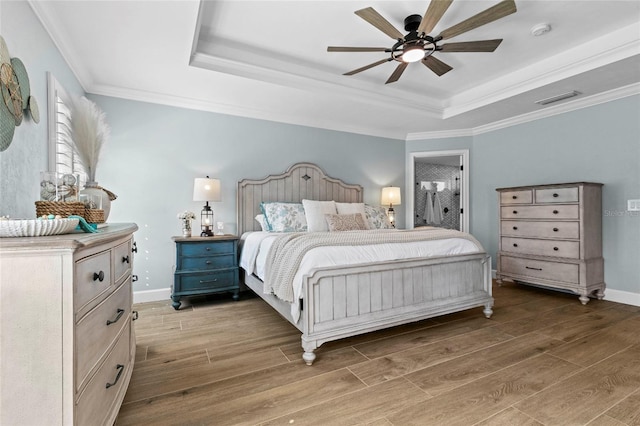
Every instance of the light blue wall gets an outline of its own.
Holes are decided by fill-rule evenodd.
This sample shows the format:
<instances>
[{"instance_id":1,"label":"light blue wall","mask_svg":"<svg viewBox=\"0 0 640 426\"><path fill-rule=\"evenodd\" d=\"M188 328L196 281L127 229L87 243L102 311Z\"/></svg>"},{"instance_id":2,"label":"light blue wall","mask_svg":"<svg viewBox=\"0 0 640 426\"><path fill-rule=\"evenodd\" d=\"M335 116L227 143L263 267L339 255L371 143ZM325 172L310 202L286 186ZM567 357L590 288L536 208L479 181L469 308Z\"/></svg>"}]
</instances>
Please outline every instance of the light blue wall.
<instances>
[{"instance_id":1,"label":"light blue wall","mask_svg":"<svg viewBox=\"0 0 640 426\"><path fill-rule=\"evenodd\" d=\"M640 294L640 216L626 211L626 200L640 198L640 96L633 96L611 102L479 135L462 141L453 137L450 145L444 140L406 142L407 152L434 151L458 148L470 140L471 220L471 231L481 242L495 260L498 243L498 216L496 187L584 181L603 182L603 228L605 267L605 278L608 288Z\"/></svg>"},{"instance_id":2,"label":"light blue wall","mask_svg":"<svg viewBox=\"0 0 640 426\"><path fill-rule=\"evenodd\" d=\"M1 33L8 46L10 55L21 59L27 69L32 94L36 99L39 105L41 119L39 124L34 123L27 113L21 125L16 128L12 144L8 149L0 153L0 215L8 215L15 218L35 218L35 208L34 201L39 200L39 179L41 171L46 171L48 167L47 128L47 71L51 72L69 93L79 96L85 94L81 86L27 2L19 1L2 1L0 21Z\"/></svg>"},{"instance_id":3,"label":"light blue wall","mask_svg":"<svg viewBox=\"0 0 640 426\"><path fill-rule=\"evenodd\" d=\"M216 220L225 222L225 232L236 233L236 183L243 178L262 178L269 174L284 172L293 163L306 161L316 163L329 175L363 185L365 202L378 205L381 187L387 185L404 186L404 141L338 132L165 106L101 96L90 96L105 112L111 128L111 137L106 147L97 171L97 182L118 195L111 208L110 222L137 222L141 228L136 237L140 251L136 259L136 273L141 279L134 287L135 291L166 288L171 286L175 252L171 236L180 235L180 223L176 216L179 211L192 210L198 217L204 203L192 201L193 179L207 175L221 179L223 200L212 204ZM399 206L399 226L404 226L404 215Z\"/></svg>"}]
</instances>

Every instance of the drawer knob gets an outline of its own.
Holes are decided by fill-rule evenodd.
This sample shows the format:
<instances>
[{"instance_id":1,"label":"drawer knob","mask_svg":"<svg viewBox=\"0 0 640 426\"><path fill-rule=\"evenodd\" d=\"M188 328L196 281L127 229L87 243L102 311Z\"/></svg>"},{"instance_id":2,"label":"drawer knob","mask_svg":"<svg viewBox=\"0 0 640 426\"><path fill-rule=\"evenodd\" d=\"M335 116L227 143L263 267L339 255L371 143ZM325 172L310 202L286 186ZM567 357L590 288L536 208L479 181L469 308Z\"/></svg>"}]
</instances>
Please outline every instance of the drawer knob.
<instances>
[{"instance_id":1,"label":"drawer knob","mask_svg":"<svg viewBox=\"0 0 640 426\"><path fill-rule=\"evenodd\" d=\"M553 214L557 214L560 212L557 210L553 210Z\"/></svg>"},{"instance_id":2,"label":"drawer knob","mask_svg":"<svg viewBox=\"0 0 640 426\"><path fill-rule=\"evenodd\" d=\"M101 282L104 280L104 273L102 270L97 273L94 273L93 276L93 281L95 281L97 280Z\"/></svg>"},{"instance_id":3,"label":"drawer knob","mask_svg":"<svg viewBox=\"0 0 640 426\"><path fill-rule=\"evenodd\" d=\"M125 263L129 264L130 262L130 258L127 254L127 256L123 256L122 258L122 262Z\"/></svg>"},{"instance_id":4,"label":"drawer knob","mask_svg":"<svg viewBox=\"0 0 640 426\"><path fill-rule=\"evenodd\" d=\"M513 247L518 247L518 245L519 244L515 243L514 242Z\"/></svg>"},{"instance_id":5,"label":"drawer knob","mask_svg":"<svg viewBox=\"0 0 640 426\"><path fill-rule=\"evenodd\" d=\"M212 262L208 260L204 263L207 265L210 265L211 263Z\"/></svg>"},{"instance_id":6,"label":"drawer knob","mask_svg":"<svg viewBox=\"0 0 640 426\"><path fill-rule=\"evenodd\" d=\"M513 210L513 213L514 215L518 213L516 210Z\"/></svg>"},{"instance_id":7,"label":"drawer knob","mask_svg":"<svg viewBox=\"0 0 640 426\"><path fill-rule=\"evenodd\" d=\"M558 247L554 247L553 250L555 251L559 251L559 248Z\"/></svg>"},{"instance_id":8,"label":"drawer knob","mask_svg":"<svg viewBox=\"0 0 640 426\"><path fill-rule=\"evenodd\" d=\"M514 195L513 194L512 199L516 200L514 199L517 199L517 197L518 196Z\"/></svg>"},{"instance_id":9,"label":"drawer knob","mask_svg":"<svg viewBox=\"0 0 640 426\"><path fill-rule=\"evenodd\" d=\"M525 268L527 269L539 271L542 271L542 268L537 268L526 266Z\"/></svg>"},{"instance_id":10,"label":"drawer knob","mask_svg":"<svg viewBox=\"0 0 640 426\"><path fill-rule=\"evenodd\" d=\"M211 280L200 280L200 284L204 284L208 283L217 282L217 279L213 279Z\"/></svg>"},{"instance_id":11,"label":"drawer knob","mask_svg":"<svg viewBox=\"0 0 640 426\"><path fill-rule=\"evenodd\" d=\"M518 230L518 227L517 226L513 226L513 230Z\"/></svg>"},{"instance_id":12,"label":"drawer knob","mask_svg":"<svg viewBox=\"0 0 640 426\"><path fill-rule=\"evenodd\" d=\"M560 195L557 193L553 193L553 197L556 198Z\"/></svg>"},{"instance_id":13,"label":"drawer knob","mask_svg":"<svg viewBox=\"0 0 640 426\"><path fill-rule=\"evenodd\" d=\"M106 386L107 389L115 385L119 380L124 369L124 365L120 364L117 364L116 368L118 371L118 372L115 379L113 383L107 383Z\"/></svg>"},{"instance_id":14,"label":"drawer knob","mask_svg":"<svg viewBox=\"0 0 640 426\"><path fill-rule=\"evenodd\" d=\"M132 313L132 320L134 321L138 319L139 317L139 312L135 310L133 310Z\"/></svg>"},{"instance_id":15,"label":"drawer knob","mask_svg":"<svg viewBox=\"0 0 640 426\"><path fill-rule=\"evenodd\" d=\"M135 282L139 280L139 279L138 275L132 275L132 282Z\"/></svg>"},{"instance_id":16,"label":"drawer knob","mask_svg":"<svg viewBox=\"0 0 640 426\"><path fill-rule=\"evenodd\" d=\"M117 309L117 315L114 320L108 320L106 321L106 325L108 326L115 323L119 321L120 317L121 318L125 311L124 309Z\"/></svg>"},{"instance_id":17,"label":"drawer knob","mask_svg":"<svg viewBox=\"0 0 640 426\"><path fill-rule=\"evenodd\" d=\"M137 243L138 242L134 242L131 250L133 254L138 252Z\"/></svg>"},{"instance_id":18,"label":"drawer knob","mask_svg":"<svg viewBox=\"0 0 640 426\"><path fill-rule=\"evenodd\" d=\"M555 232L558 232L560 230L557 228L553 228L554 233Z\"/></svg>"},{"instance_id":19,"label":"drawer knob","mask_svg":"<svg viewBox=\"0 0 640 426\"><path fill-rule=\"evenodd\" d=\"M206 251L210 251L210 247L206 247L205 249Z\"/></svg>"}]
</instances>

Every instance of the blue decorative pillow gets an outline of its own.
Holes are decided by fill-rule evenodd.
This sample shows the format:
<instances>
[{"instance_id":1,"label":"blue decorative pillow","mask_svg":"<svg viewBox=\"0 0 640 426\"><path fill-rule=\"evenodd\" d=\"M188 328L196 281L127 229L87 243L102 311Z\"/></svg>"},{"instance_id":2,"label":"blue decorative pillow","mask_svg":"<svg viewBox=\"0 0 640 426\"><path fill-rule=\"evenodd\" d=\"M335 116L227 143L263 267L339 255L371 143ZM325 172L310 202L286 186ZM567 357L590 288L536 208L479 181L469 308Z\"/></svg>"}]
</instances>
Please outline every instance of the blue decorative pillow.
<instances>
[{"instance_id":1,"label":"blue decorative pillow","mask_svg":"<svg viewBox=\"0 0 640 426\"><path fill-rule=\"evenodd\" d=\"M268 231L275 232L307 232L307 223L305 215L305 211L301 203L266 202L262 202L260 207L265 219Z\"/></svg>"},{"instance_id":2,"label":"blue decorative pillow","mask_svg":"<svg viewBox=\"0 0 640 426\"><path fill-rule=\"evenodd\" d=\"M365 211L367 222L368 220L369 229L392 229L392 227L384 207L376 207L368 205L365 205Z\"/></svg>"}]
</instances>

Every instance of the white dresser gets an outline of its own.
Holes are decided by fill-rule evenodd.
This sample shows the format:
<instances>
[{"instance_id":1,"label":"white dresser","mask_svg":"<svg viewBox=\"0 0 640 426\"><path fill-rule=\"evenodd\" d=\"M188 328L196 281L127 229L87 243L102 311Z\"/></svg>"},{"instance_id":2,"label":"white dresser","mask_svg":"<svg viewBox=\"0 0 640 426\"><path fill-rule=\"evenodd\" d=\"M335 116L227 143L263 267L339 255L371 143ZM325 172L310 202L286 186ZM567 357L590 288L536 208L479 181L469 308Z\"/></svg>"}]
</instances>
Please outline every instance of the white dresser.
<instances>
[{"instance_id":1,"label":"white dresser","mask_svg":"<svg viewBox=\"0 0 640 426\"><path fill-rule=\"evenodd\" d=\"M593 294L601 300L604 296L604 261L602 255L602 184L585 182L496 189L499 194L500 233L496 276L499 284L505 279L571 291L579 295L579 300L585 305Z\"/></svg>"},{"instance_id":2,"label":"white dresser","mask_svg":"<svg viewBox=\"0 0 640 426\"><path fill-rule=\"evenodd\" d=\"M132 373L135 351L135 338L132 324L135 314L132 310L132 268L135 245L131 236L137 229L136 224L111 224L95 234L75 233L60 236L0 239L0 425L112 425L116 418Z\"/></svg>"}]
</instances>

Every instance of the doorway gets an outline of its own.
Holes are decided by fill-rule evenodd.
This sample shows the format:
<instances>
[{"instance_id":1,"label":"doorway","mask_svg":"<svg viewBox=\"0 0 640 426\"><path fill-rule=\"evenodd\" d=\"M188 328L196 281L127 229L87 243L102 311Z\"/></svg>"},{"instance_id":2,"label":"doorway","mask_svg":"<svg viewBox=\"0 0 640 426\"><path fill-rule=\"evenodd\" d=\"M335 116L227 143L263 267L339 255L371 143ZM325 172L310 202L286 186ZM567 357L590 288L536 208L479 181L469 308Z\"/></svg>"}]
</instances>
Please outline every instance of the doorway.
<instances>
[{"instance_id":1,"label":"doorway","mask_svg":"<svg viewBox=\"0 0 640 426\"><path fill-rule=\"evenodd\" d=\"M410 154L408 167L406 193L408 200L407 216L406 220L407 228L414 228L424 226L432 226L468 232L469 227L468 162L469 150L420 152Z\"/></svg>"}]
</instances>

